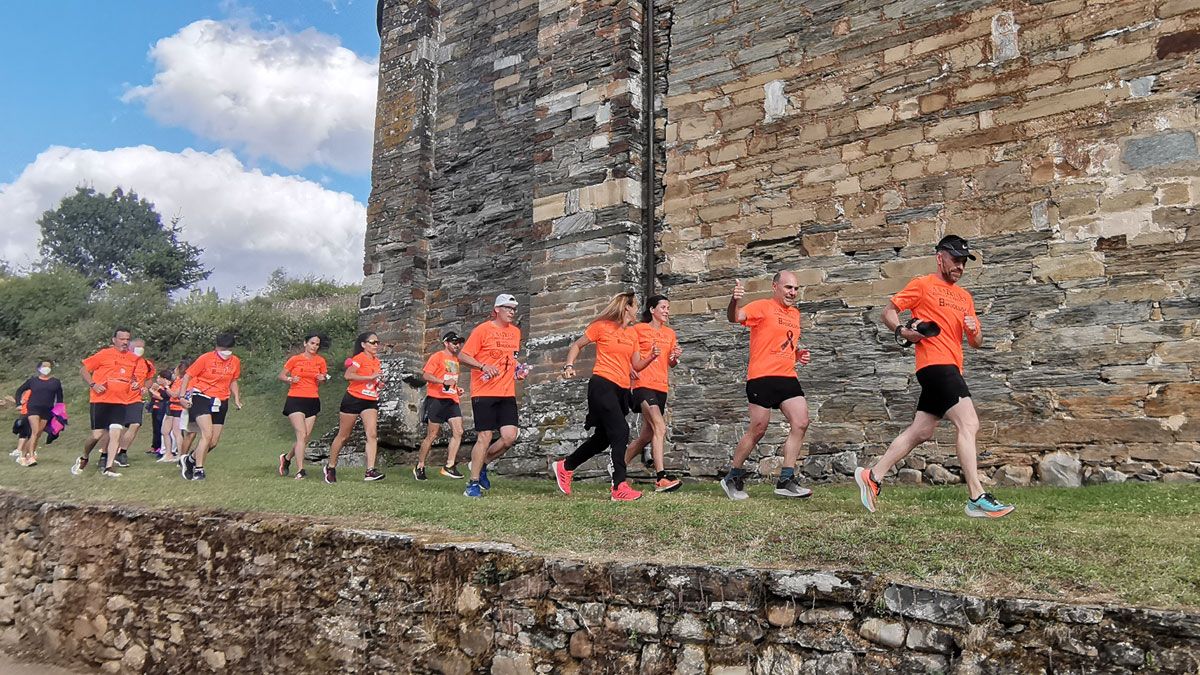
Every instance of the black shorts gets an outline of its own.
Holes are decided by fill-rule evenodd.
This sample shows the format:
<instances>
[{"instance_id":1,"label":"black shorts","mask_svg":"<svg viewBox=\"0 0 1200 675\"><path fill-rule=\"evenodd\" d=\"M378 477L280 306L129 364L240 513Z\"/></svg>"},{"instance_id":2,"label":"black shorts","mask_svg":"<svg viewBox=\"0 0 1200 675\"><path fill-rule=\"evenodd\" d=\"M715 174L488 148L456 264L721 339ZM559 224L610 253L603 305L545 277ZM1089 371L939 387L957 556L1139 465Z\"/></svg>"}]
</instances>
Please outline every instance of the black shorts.
<instances>
[{"instance_id":1,"label":"black shorts","mask_svg":"<svg viewBox=\"0 0 1200 675\"><path fill-rule=\"evenodd\" d=\"M421 423L435 423L440 424L445 423L454 418L462 418L461 405L451 399L427 396L423 403L421 411Z\"/></svg>"},{"instance_id":2,"label":"black shorts","mask_svg":"<svg viewBox=\"0 0 1200 675\"><path fill-rule=\"evenodd\" d=\"M53 415L51 408L37 407L29 407L27 414L29 416L37 416L43 421L49 421Z\"/></svg>"},{"instance_id":3,"label":"black shorts","mask_svg":"<svg viewBox=\"0 0 1200 675\"><path fill-rule=\"evenodd\" d=\"M783 402L793 398L806 396L797 378L782 376L768 376L748 380L746 384L746 392L749 403L771 409L780 409Z\"/></svg>"},{"instance_id":4,"label":"black shorts","mask_svg":"<svg viewBox=\"0 0 1200 675\"><path fill-rule=\"evenodd\" d=\"M126 404L125 409L125 426L141 425L145 408L142 402Z\"/></svg>"},{"instance_id":5,"label":"black shorts","mask_svg":"<svg viewBox=\"0 0 1200 675\"><path fill-rule=\"evenodd\" d=\"M916 410L942 418L946 412L964 398L970 398L971 394L961 373L955 365L930 365L915 372L922 389Z\"/></svg>"},{"instance_id":6,"label":"black shorts","mask_svg":"<svg viewBox=\"0 0 1200 675\"><path fill-rule=\"evenodd\" d=\"M518 411L515 397L471 397L475 431L480 432L498 431L505 426L518 426Z\"/></svg>"},{"instance_id":7,"label":"black shorts","mask_svg":"<svg viewBox=\"0 0 1200 675\"><path fill-rule=\"evenodd\" d=\"M216 398L197 394L192 396L191 406L189 413L192 421L204 416L210 416L212 425L225 425L226 417L228 410L228 400L223 400ZM214 411L214 404L216 408Z\"/></svg>"},{"instance_id":8,"label":"black shorts","mask_svg":"<svg viewBox=\"0 0 1200 675\"><path fill-rule=\"evenodd\" d=\"M168 410L166 414L167 417L180 418L182 414L182 410Z\"/></svg>"},{"instance_id":9,"label":"black shorts","mask_svg":"<svg viewBox=\"0 0 1200 675\"><path fill-rule=\"evenodd\" d=\"M127 414L126 405L114 403L90 403L90 413L91 429L96 430L107 430L112 426L127 427Z\"/></svg>"},{"instance_id":10,"label":"black shorts","mask_svg":"<svg viewBox=\"0 0 1200 675\"><path fill-rule=\"evenodd\" d=\"M641 406L642 402L646 402L649 406L657 406L661 414L666 412L667 393L647 388L636 388L632 390L631 406L634 412L641 413Z\"/></svg>"},{"instance_id":11,"label":"black shorts","mask_svg":"<svg viewBox=\"0 0 1200 675\"><path fill-rule=\"evenodd\" d=\"M378 410L378 401L360 398L353 395L347 392L342 399L339 409L340 413L347 414L359 415L365 411L371 409Z\"/></svg>"},{"instance_id":12,"label":"black shorts","mask_svg":"<svg viewBox=\"0 0 1200 675\"><path fill-rule=\"evenodd\" d=\"M282 412L283 416L289 416L294 413L304 413L305 418L314 417L321 411L321 400L316 397L298 397L288 396L286 398L285 405Z\"/></svg>"}]
</instances>

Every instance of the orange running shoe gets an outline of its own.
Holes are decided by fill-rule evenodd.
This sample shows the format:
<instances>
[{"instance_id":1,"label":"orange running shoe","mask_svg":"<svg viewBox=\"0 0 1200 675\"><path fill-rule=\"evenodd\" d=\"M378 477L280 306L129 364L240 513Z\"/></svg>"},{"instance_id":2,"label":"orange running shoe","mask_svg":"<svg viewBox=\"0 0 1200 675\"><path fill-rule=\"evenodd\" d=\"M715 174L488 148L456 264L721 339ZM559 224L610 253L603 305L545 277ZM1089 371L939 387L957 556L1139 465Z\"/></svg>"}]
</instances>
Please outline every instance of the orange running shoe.
<instances>
[{"instance_id":1,"label":"orange running shoe","mask_svg":"<svg viewBox=\"0 0 1200 675\"><path fill-rule=\"evenodd\" d=\"M655 492L671 492L679 489L682 483L681 480L667 477L656 480L655 485Z\"/></svg>"},{"instance_id":2,"label":"orange running shoe","mask_svg":"<svg viewBox=\"0 0 1200 675\"><path fill-rule=\"evenodd\" d=\"M611 496L612 501L633 501L639 499L642 495L642 493L630 487L628 483L623 480L617 487L612 489Z\"/></svg>"},{"instance_id":3,"label":"orange running shoe","mask_svg":"<svg viewBox=\"0 0 1200 675\"><path fill-rule=\"evenodd\" d=\"M551 471L561 492L566 495L571 495L571 485L573 478L573 471L569 471L565 469L565 460L559 460L551 464Z\"/></svg>"},{"instance_id":4,"label":"orange running shoe","mask_svg":"<svg viewBox=\"0 0 1200 675\"><path fill-rule=\"evenodd\" d=\"M877 507L877 500L880 493L880 486L873 477L870 469L861 467L856 469L855 474L855 480L860 489L860 495L861 501L864 506L869 512L874 513Z\"/></svg>"}]
</instances>

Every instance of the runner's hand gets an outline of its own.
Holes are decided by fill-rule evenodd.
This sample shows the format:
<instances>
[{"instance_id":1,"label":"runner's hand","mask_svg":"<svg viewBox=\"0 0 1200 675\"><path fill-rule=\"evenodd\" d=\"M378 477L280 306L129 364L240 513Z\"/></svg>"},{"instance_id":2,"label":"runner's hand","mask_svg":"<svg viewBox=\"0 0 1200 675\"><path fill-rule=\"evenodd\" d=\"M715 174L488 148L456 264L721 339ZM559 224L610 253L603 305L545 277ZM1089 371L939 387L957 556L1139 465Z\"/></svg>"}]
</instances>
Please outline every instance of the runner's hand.
<instances>
[{"instance_id":1,"label":"runner's hand","mask_svg":"<svg viewBox=\"0 0 1200 675\"><path fill-rule=\"evenodd\" d=\"M575 374L575 369L573 365L565 365L562 371L562 377L564 380L573 378Z\"/></svg>"},{"instance_id":2,"label":"runner's hand","mask_svg":"<svg viewBox=\"0 0 1200 675\"><path fill-rule=\"evenodd\" d=\"M964 315L964 325L970 333L975 334L979 332L979 326L978 322L975 317L968 315Z\"/></svg>"},{"instance_id":3,"label":"runner's hand","mask_svg":"<svg viewBox=\"0 0 1200 675\"><path fill-rule=\"evenodd\" d=\"M650 351L651 358L656 358L662 353L659 347L656 342L652 347Z\"/></svg>"},{"instance_id":4,"label":"runner's hand","mask_svg":"<svg viewBox=\"0 0 1200 675\"><path fill-rule=\"evenodd\" d=\"M797 361L802 365L807 365L810 363L811 357L810 351L807 349L797 349L796 351Z\"/></svg>"},{"instance_id":5,"label":"runner's hand","mask_svg":"<svg viewBox=\"0 0 1200 675\"><path fill-rule=\"evenodd\" d=\"M237 410L242 410L243 407L239 397L237 400L236 398L234 403Z\"/></svg>"},{"instance_id":6,"label":"runner's hand","mask_svg":"<svg viewBox=\"0 0 1200 675\"><path fill-rule=\"evenodd\" d=\"M745 291L744 287L740 279L735 281L735 285L732 294L733 299L740 301L744 295Z\"/></svg>"},{"instance_id":7,"label":"runner's hand","mask_svg":"<svg viewBox=\"0 0 1200 675\"><path fill-rule=\"evenodd\" d=\"M192 401L188 399L180 399L180 405L185 409L190 409L192 406Z\"/></svg>"},{"instance_id":8,"label":"runner's hand","mask_svg":"<svg viewBox=\"0 0 1200 675\"><path fill-rule=\"evenodd\" d=\"M677 344L671 351L669 355L669 359L673 362L678 362L682 354L682 350Z\"/></svg>"},{"instance_id":9,"label":"runner's hand","mask_svg":"<svg viewBox=\"0 0 1200 675\"><path fill-rule=\"evenodd\" d=\"M104 393L107 389L105 385L101 383L97 382L92 384L92 389L98 393Z\"/></svg>"},{"instance_id":10,"label":"runner's hand","mask_svg":"<svg viewBox=\"0 0 1200 675\"><path fill-rule=\"evenodd\" d=\"M489 378L496 377L500 371L496 367L489 365L484 365L481 369L484 375L488 376Z\"/></svg>"}]
</instances>

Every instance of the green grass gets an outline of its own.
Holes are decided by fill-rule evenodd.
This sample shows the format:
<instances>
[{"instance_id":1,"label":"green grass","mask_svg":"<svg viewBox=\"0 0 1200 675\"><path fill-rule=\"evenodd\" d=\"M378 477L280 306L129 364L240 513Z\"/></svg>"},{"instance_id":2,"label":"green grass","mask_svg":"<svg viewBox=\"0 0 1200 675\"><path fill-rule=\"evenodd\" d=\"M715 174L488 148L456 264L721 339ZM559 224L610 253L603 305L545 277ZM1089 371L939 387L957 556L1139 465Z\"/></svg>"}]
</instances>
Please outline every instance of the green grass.
<instances>
[{"instance_id":1,"label":"green grass","mask_svg":"<svg viewBox=\"0 0 1200 675\"><path fill-rule=\"evenodd\" d=\"M231 412L223 444L207 461L208 479L202 483L183 483L174 467L153 463L141 452L149 443L143 435L122 478L105 480L92 471L79 478L67 472L85 433L84 407L75 405L77 420L63 439L40 452L40 466L27 469L0 461L0 488L51 499L130 504L164 508L194 507L256 512L284 512L331 518L357 525L508 542L543 553L574 557L791 568L821 568L873 572L898 580L975 593L1086 601L1116 601L1156 607L1200 607L1200 490L1193 486L1130 484L1074 489L1000 489L1001 497L1018 505L1017 513L1003 520L983 522L963 516L964 489L885 487L880 512L871 516L859 504L856 488L816 486L814 498L800 502L775 499L766 485L750 487L751 500L730 503L713 482L689 483L678 494L650 495L633 504L613 504L603 483L579 483L572 497L561 496L549 481L497 477L493 491L480 501L462 497L463 482L433 476L423 485L412 480L410 467L388 467L385 482L364 484L361 469L343 468L337 486L324 485L313 471L304 483L277 477L274 458L290 444L280 396L248 395L246 411ZM327 411L318 423L318 433L328 428L334 417Z\"/></svg>"}]
</instances>

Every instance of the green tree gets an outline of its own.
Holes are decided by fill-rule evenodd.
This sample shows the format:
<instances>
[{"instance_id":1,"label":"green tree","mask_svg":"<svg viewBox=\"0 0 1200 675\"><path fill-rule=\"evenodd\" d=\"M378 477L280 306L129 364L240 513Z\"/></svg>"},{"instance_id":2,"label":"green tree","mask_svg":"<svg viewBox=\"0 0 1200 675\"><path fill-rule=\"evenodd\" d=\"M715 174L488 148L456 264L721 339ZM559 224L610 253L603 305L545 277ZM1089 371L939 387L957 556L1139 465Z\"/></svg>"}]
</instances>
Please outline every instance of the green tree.
<instances>
[{"instance_id":1,"label":"green tree","mask_svg":"<svg viewBox=\"0 0 1200 675\"><path fill-rule=\"evenodd\" d=\"M118 188L108 195L97 193L94 189L78 187L75 194L64 198L56 210L45 212L38 222L41 228L41 252L46 262L65 266L77 270L96 288L102 288L118 281L155 281L169 291L188 287L207 278L211 272L199 262L203 250L181 239L181 229L177 218L165 224L152 204L131 191L125 192Z\"/></svg>"}]
</instances>

